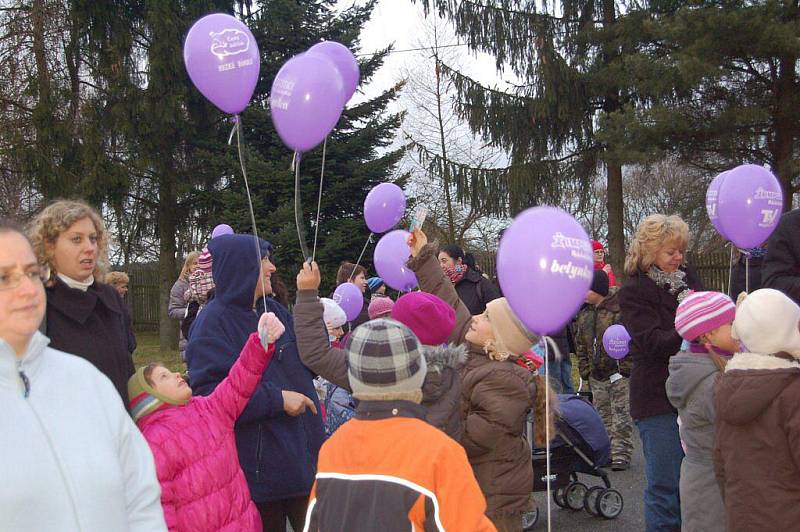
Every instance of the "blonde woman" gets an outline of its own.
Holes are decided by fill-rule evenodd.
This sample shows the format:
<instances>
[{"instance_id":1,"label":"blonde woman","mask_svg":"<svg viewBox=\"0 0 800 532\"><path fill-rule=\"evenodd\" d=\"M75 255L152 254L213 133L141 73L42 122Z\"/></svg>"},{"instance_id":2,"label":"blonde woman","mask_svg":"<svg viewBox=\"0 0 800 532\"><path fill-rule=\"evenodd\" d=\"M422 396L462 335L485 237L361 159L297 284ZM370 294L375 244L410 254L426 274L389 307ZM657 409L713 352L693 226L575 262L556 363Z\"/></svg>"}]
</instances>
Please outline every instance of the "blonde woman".
<instances>
[{"instance_id":1,"label":"blonde woman","mask_svg":"<svg viewBox=\"0 0 800 532\"><path fill-rule=\"evenodd\" d=\"M189 277L198 268L198 260L201 254L199 251L193 251L186 256L182 270L178 278L171 289L168 308L168 314L171 319L176 319L182 321L187 317L189 299L188 295L189 287ZM182 359L185 359L185 350L187 341L181 332L179 344L179 349Z\"/></svg>"},{"instance_id":2,"label":"blonde woman","mask_svg":"<svg viewBox=\"0 0 800 532\"><path fill-rule=\"evenodd\" d=\"M129 277L126 273L118 271L114 271L107 273L104 279L105 283L110 285L116 289L120 296L124 300L128 292L130 282Z\"/></svg>"},{"instance_id":3,"label":"blonde woman","mask_svg":"<svg viewBox=\"0 0 800 532\"><path fill-rule=\"evenodd\" d=\"M59 200L47 206L31 223L29 233L38 260L49 267L51 274L46 284L47 308L44 324L44 332L50 339L50 347L77 355L89 361L111 380L127 407L127 380L135 372L131 355L135 347L123 301L113 287L95 280L103 275L107 261L108 236L103 222L98 213L87 204L79 201Z\"/></svg>"},{"instance_id":4,"label":"blonde woman","mask_svg":"<svg viewBox=\"0 0 800 532\"><path fill-rule=\"evenodd\" d=\"M665 386L670 358L680 350L682 340L675 328L675 317L678 304L694 290L702 290L702 285L698 277L684 265L684 257L689 239L688 225L679 216L651 215L641 222L631 244L625 263L626 280L619 292L621 320L632 337L630 355L633 364L630 377L630 413L636 424L641 438L646 468L647 486L644 493L646 531L679 530L681 526L679 491L680 468L683 457L675 411L667 398Z\"/></svg>"}]
</instances>

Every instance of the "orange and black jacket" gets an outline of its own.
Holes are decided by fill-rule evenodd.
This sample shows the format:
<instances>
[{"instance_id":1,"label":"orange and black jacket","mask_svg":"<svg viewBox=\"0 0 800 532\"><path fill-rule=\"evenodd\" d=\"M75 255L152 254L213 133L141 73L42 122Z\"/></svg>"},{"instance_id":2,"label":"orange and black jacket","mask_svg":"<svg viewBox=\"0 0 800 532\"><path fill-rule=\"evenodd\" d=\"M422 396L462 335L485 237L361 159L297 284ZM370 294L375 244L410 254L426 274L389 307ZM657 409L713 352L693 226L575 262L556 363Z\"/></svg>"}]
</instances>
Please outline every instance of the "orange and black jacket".
<instances>
[{"instance_id":1,"label":"orange and black jacket","mask_svg":"<svg viewBox=\"0 0 800 532\"><path fill-rule=\"evenodd\" d=\"M403 401L361 401L354 419L343 425L323 446L320 452L316 480L311 493L306 526L307 531L342 531L355 532L379 530L383 532L406 531L495 531L494 527L485 515L486 504L462 447L442 432L424 422L426 409L414 403Z\"/></svg>"}]
</instances>

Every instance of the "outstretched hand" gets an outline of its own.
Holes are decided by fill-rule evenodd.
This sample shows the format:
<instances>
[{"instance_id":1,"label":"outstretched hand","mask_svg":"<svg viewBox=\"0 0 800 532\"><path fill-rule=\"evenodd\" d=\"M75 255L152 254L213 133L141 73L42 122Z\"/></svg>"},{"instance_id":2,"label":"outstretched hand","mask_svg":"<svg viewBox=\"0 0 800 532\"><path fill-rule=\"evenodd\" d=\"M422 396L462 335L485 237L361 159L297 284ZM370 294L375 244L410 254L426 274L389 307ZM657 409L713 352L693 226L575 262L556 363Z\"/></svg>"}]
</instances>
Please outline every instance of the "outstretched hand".
<instances>
[{"instance_id":1,"label":"outstretched hand","mask_svg":"<svg viewBox=\"0 0 800 532\"><path fill-rule=\"evenodd\" d=\"M320 273L319 268L316 262L304 262L302 268L297 275L296 280L296 285L298 290L308 290L312 289L315 290L319 288L320 284Z\"/></svg>"},{"instance_id":2,"label":"outstretched hand","mask_svg":"<svg viewBox=\"0 0 800 532\"><path fill-rule=\"evenodd\" d=\"M408 239L407 243L411 249L412 257L417 257L421 251L424 246L428 243L428 239L425 233L419 228L415 227L412 232Z\"/></svg>"}]
</instances>

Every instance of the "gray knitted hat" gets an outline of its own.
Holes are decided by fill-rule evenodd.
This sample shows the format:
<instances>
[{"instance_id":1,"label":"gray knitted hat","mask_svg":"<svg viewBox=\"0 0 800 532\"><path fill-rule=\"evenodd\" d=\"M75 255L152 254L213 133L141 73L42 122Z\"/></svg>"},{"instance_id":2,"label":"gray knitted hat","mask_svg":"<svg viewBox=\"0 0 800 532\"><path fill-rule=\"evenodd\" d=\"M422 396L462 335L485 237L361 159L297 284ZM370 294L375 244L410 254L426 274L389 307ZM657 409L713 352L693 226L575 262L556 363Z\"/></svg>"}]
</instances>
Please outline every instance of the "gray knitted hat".
<instances>
[{"instance_id":1,"label":"gray knitted hat","mask_svg":"<svg viewBox=\"0 0 800 532\"><path fill-rule=\"evenodd\" d=\"M419 341L412 331L404 325L391 319L377 319L364 323L355 329L348 340L348 377L354 397L361 400L406 400L420 402L422 397L421 390L426 373L426 364Z\"/></svg>"}]
</instances>

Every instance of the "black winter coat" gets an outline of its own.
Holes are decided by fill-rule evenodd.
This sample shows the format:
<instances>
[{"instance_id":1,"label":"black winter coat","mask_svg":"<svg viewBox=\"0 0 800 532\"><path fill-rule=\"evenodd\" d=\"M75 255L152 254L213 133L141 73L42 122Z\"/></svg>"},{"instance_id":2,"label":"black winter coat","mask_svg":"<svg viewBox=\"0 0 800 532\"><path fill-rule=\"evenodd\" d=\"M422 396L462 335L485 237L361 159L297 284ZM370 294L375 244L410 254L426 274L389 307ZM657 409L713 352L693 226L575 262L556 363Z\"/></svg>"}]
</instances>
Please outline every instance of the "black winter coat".
<instances>
[{"instance_id":1,"label":"black winter coat","mask_svg":"<svg viewBox=\"0 0 800 532\"><path fill-rule=\"evenodd\" d=\"M633 363L630 378L630 411L632 418L636 420L675 412L666 395L665 383L669 374L668 366L670 358L680 350L682 339L676 330L674 322L678 303L677 298L665 289L659 287L644 271L628 277L618 293L621 313L621 321L632 338L629 355ZM688 269L686 279L689 289L702 290L702 283L693 270Z\"/></svg>"},{"instance_id":2,"label":"black winter coat","mask_svg":"<svg viewBox=\"0 0 800 532\"><path fill-rule=\"evenodd\" d=\"M87 360L112 381L127 408L128 404L127 384L128 380L135 370L131 354L135 347L135 339L130 328L129 315L119 294L113 287L102 283L94 282L85 292L71 288L57 278L53 287L47 287L46 334L51 340L50 347L78 356Z\"/></svg>"},{"instance_id":3,"label":"black winter coat","mask_svg":"<svg viewBox=\"0 0 800 532\"><path fill-rule=\"evenodd\" d=\"M731 277L731 293L728 295L735 301L740 293L747 291L746 288L750 288L748 294L762 287L762 270L764 262L764 257L751 257L749 263L749 268L745 262L745 257L743 254L739 260L733 267ZM749 275L749 287L746 283L747 272Z\"/></svg>"},{"instance_id":4,"label":"black winter coat","mask_svg":"<svg viewBox=\"0 0 800 532\"><path fill-rule=\"evenodd\" d=\"M767 252L762 271L762 287L780 290L800 305L800 209L796 209L783 215L778 226L768 241Z\"/></svg>"},{"instance_id":5,"label":"black winter coat","mask_svg":"<svg viewBox=\"0 0 800 532\"><path fill-rule=\"evenodd\" d=\"M469 269L462 279L455 285L456 291L459 297L473 316L481 314L485 311L487 303L493 300L501 297L500 291L494 283L484 277L477 271L473 269Z\"/></svg>"}]
</instances>

